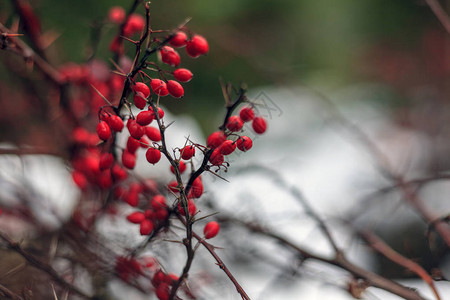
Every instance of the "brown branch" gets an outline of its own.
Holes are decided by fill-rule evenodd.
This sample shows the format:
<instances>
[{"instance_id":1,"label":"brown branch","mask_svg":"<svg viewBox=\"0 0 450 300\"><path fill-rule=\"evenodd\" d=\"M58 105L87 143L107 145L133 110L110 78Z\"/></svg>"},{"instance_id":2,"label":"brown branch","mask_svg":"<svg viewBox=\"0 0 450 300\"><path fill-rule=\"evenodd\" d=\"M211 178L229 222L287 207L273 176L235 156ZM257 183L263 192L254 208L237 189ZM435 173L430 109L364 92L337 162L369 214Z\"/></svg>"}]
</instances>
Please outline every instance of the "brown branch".
<instances>
[{"instance_id":1,"label":"brown branch","mask_svg":"<svg viewBox=\"0 0 450 300\"><path fill-rule=\"evenodd\" d=\"M443 8L437 0L425 0L425 1L430 8L443 26L448 33L450 34L450 19L448 15L444 10Z\"/></svg>"},{"instance_id":2,"label":"brown branch","mask_svg":"<svg viewBox=\"0 0 450 300\"><path fill-rule=\"evenodd\" d=\"M20 296L10 290L6 287L1 284L0 285L0 296L5 296L9 298L9 299L16 300L23 300L23 297Z\"/></svg>"},{"instance_id":3,"label":"brown branch","mask_svg":"<svg viewBox=\"0 0 450 300\"><path fill-rule=\"evenodd\" d=\"M59 285L63 288L78 295L79 296L85 299L93 299L91 297L81 290L75 286L71 284L65 280L49 265L43 262L34 256L22 249L18 243L14 242L2 233L0 233L0 239L4 241L7 247L22 256L29 264L42 271L46 273Z\"/></svg>"},{"instance_id":4,"label":"brown branch","mask_svg":"<svg viewBox=\"0 0 450 300\"><path fill-rule=\"evenodd\" d=\"M278 234L266 228L264 228L255 222L246 222L236 219L228 217L221 217L220 220L224 222L234 222L244 227L253 232L266 236L275 240L284 246L300 254L303 260L310 259L316 260L339 267L347 271L357 277L366 280L371 286L379 288L409 300L426 300L414 290L372 272L364 269L350 262L342 253L338 253L334 258L327 258L313 253L296 245L292 242Z\"/></svg>"},{"instance_id":5,"label":"brown branch","mask_svg":"<svg viewBox=\"0 0 450 300\"><path fill-rule=\"evenodd\" d=\"M393 262L408 269L416 274L429 285L438 300L442 300L434 284L433 280L429 274L418 264L411 260L403 256L397 252L388 245L381 239L373 233L366 230L357 230L358 234L368 243L370 247L377 251Z\"/></svg>"}]
</instances>

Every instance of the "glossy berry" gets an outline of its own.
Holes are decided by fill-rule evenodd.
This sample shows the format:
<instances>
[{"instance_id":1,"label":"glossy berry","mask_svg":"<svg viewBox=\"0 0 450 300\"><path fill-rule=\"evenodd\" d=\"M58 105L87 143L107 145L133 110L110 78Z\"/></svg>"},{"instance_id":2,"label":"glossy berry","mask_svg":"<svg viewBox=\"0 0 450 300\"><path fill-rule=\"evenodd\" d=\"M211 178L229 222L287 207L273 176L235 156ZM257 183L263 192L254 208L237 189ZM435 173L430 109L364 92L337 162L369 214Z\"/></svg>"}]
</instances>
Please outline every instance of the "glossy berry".
<instances>
[{"instance_id":1,"label":"glossy berry","mask_svg":"<svg viewBox=\"0 0 450 300\"><path fill-rule=\"evenodd\" d=\"M136 139L130 136L129 136L127 140L126 149L127 151L131 153L135 153L140 146L140 144L139 140Z\"/></svg>"},{"instance_id":2,"label":"glossy berry","mask_svg":"<svg viewBox=\"0 0 450 300\"><path fill-rule=\"evenodd\" d=\"M161 107L157 107L158 115L159 119L162 119L164 116L164 112ZM154 114L153 109L149 104L148 110L151 111L154 117L155 120L156 118Z\"/></svg>"},{"instance_id":3,"label":"glossy berry","mask_svg":"<svg viewBox=\"0 0 450 300\"><path fill-rule=\"evenodd\" d=\"M209 239L214 237L218 234L220 229L220 225L216 222L215 221L211 221L206 224L203 231L206 239Z\"/></svg>"},{"instance_id":4,"label":"glossy berry","mask_svg":"<svg viewBox=\"0 0 450 300\"><path fill-rule=\"evenodd\" d=\"M221 153L219 148L216 148L212 153L209 159L209 162L213 165L218 166L223 164L224 160L224 155Z\"/></svg>"},{"instance_id":5,"label":"glossy berry","mask_svg":"<svg viewBox=\"0 0 450 300\"><path fill-rule=\"evenodd\" d=\"M118 164L114 164L111 170L111 174L115 181L120 181L125 180L128 176L127 172L119 165Z\"/></svg>"},{"instance_id":6,"label":"glossy berry","mask_svg":"<svg viewBox=\"0 0 450 300\"><path fill-rule=\"evenodd\" d=\"M125 20L126 14L125 10L122 7L118 6L113 6L115 7L111 7L108 13L108 19L113 23L117 24L121 24Z\"/></svg>"},{"instance_id":7,"label":"glossy berry","mask_svg":"<svg viewBox=\"0 0 450 300\"><path fill-rule=\"evenodd\" d=\"M194 35L191 40L188 41L186 45L186 51L188 55L194 58L195 58L201 55L205 55L209 50L209 46L207 40L203 37L199 35Z\"/></svg>"},{"instance_id":8,"label":"glossy berry","mask_svg":"<svg viewBox=\"0 0 450 300\"><path fill-rule=\"evenodd\" d=\"M164 196L162 195L155 195L151 200L151 204L152 208L156 210L160 208L164 208L168 205L166 205L166 200Z\"/></svg>"},{"instance_id":9,"label":"glossy berry","mask_svg":"<svg viewBox=\"0 0 450 300\"><path fill-rule=\"evenodd\" d=\"M243 126L243 120L238 116L230 116L226 125L227 129L233 132L236 132L241 130Z\"/></svg>"},{"instance_id":10,"label":"glossy berry","mask_svg":"<svg viewBox=\"0 0 450 300\"><path fill-rule=\"evenodd\" d=\"M133 87L134 91L137 92L141 92L144 96L144 98L148 98L148 97L150 94L150 90L148 86L144 83L140 82L136 82L136 83Z\"/></svg>"},{"instance_id":11,"label":"glossy berry","mask_svg":"<svg viewBox=\"0 0 450 300\"><path fill-rule=\"evenodd\" d=\"M179 169L180 173L183 173L186 169L187 167L185 163L183 162L185 161L180 161L179 164ZM171 164L170 169L172 173L175 173L173 166Z\"/></svg>"},{"instance_id":12,"label":"glossy berry","mask_svg":"<svg viewBox=\"0 0 450 300\"><path fill-rule=\"evenodd\" d=\"M145 128L137 123L136 120L130 119L129 119L127 123L128 130L131 136L136 139L140 139L145 133Z\"/></svg>"},{"instance_id":13,"label":"glossy berry","mask_svg":"<svg viewBox=\"0 0 450 300\"><path fill-rule=\"evenodd\" d=\"M123 34L126 36L130 36L134 34L143 30L145 26L145 20L141 15L137 14L131 14L128 19L127 23L125 25L123 30Z\"/></svg>"},{"instance_id":14,"label":"glossy berry","mask_svg":"<svg viewBox=\"0 0 450 300\"><path fill-rule=\"evenodd\" d=\"M242 151L245 152L252 148L252 141L249 137L245 136L240 136L236 141L237 148Z\"/></svg>"},{"instance_id":15,"label":"glossy berry","mask_svg":"<svg viewBox=\"0 0 450 300\"><path fill-rule=\"evenodd\" d=\"M186 45L187 41L187 35L183 31L179 31L175 33L173 37L169 42L173 47L182 47Z\"/></svg>"},{"instance_id":16,"label":"glossy berry","mask_svg":"<svg viewBox=\"0 0 450 300\"><path fill-rule=\"evenodd\" d=\"M261 134L265 132L267 128L267 124L265 119L261 117L255 117L252 122L252 127L256 134Z\"/></svg>"},{"instance_id":17,"label":"glossy berry","mask_svg":"<svg viewBox=\"0 0 450 300\"><path fill-rule=\"evenodd\" d=\"M135 191L128 191L130 192L126 193L123 199L126 203L133 207L137 207L139 203L139 193Z\"/></svg>"},{"instance_id":18,"label":"glossy berry","mask_svg":"<svg viewBox=\"0 0 450 300\"><path fill-rule=\"evenodd\" d=\"M82 172L78 171L73 171L72 174L72 178L74 182L81 190L85 190L86 189L88 185L88 181L86 177Z\"/></svg>"},{"instance_id":19,"label":"glossy berry","mask_svg":"<svg viewBox=\"0 0 450 300\"><path fill-rule=\"evenodd\" d=\"M157 296L158 300L169 300L170 298L170 288L168 283L164 282L157 287L155 291L155 295Z\"/></svg>"},{"instance_id":20,"label":"glossy berry","mask_svg":"<svg viewBox=\"0 0 450 300\"><path fill-rule=\"evenodd\" d=\"M146 134L149 139L155 142L161 141L161 134L159 129L155 127L149 126L145 128Z\"/></svg>"},{"instance_id":21,"label":"glossy berry","mask_svg":"<svg viewBox=\"0 0 450 300\"><path fill-rule=\"evenodd\" d=\"M225 140L227 141L223 142L221 146L219 147L221 154L226 155L228 155L232 153L236 148L236 144L234 141L230 140Z\"/></svg>"},{"instance_id":22,"label":"glossy berry","mask_svg":"<svg viewBox=\"0 0 450 300\"><path fill-rule=\"evenodd\" d=\"M136 224L140 224L141 222L145 220L145 216L144 213L140 212L134 212L127 216L127 220L132 223Z\"/></svg>"},{"instance_id":23,"label":"glossy berry","mask_svg":"<svg viewBox=\"0 0 450 300\"><path fill-rule=\"evenodd\" d=\"M175 193L178 193L179 192L178 183L175 179L174 181L172 181L168 184L167 188L168 186L169 190Z\"/></svg>"},{"instance_id":24,"label":"glossy berry","mask_svg":"<svg viewBox=\"0 0 450 300\"><path fill-rule=\"evenodd\" d=\"M226 139L226 138L225 134L221 131L217 131L212 133L211 133L207 140L207 146L211 148L216 148L220 146Z\"/></svg>"},{"instance_id":25,"label":"glossy berry","mask_svg":"<svg viewBox=\"0 0 450 300\"><path fill-rule=\"evenodd\" d=\"M189 192L188 198L200 198L204 191L204 188L202 182L201 177L197 177L194 181Z\"/></svg>"},{"instance_id":26,"label":"glossy berry","mask_svg":"<svg viewBox=\"0 0 450 300\"><path fill-rule=\"evenodd\" d=\"M119 116L115 115L111 115L109 119L108 118L108 123L110 127L113 131L119 132L123 129L124 125L123 121Z\"/></svg>"},{"instance_id":27,"label":"glossy berry","mask_svg":"<svg viewBox=\"0 0 450 300\"><path fill-rule=\"evenodd\" d=\"M246 106L241 109L239 113L240 118L245 122L248 122L254 119L255 115L254 110L250 107Z\"/></svg>"},{"instance_id":28,"label":"glossy berry","mask_svg":"<svg viewBox=\"0 0 450 300\"><path fill-rule=\"evenodd\" d=\"M176 69L173 73L173 77L174 75L175 79L181 82L188 82L192 79L193 75L191 71L187 69L183 68L178 68L180 69Z\"/></svg>"},{"instance_id":29,"label":"glossy berry","mask_svg":"<svg viewBox=\"0 0 450 300\"><path fill-rule=\"evenodd\" d=\"M99 165L99 169L102 170L110 169L114 162L114 158L112 154L110 153L104 153L100 156Z\"/></svg>"},{"instance_id":30,"label":"glossy berry","mask_svg":"<svg viewBox=\"0 0 450 300\"><path fill-rule=\"evenodd\" d=\"M190 159L194 156L195 152L195 147L192 145L188 145L186 146L180 150L181 158L185 160L189 160Z\"/></svg>"},{"instance_id":31,"label":"glossy berry","mask_svg":"<svg viewBox=\"0 0 450 300\"><path fill-rule=\"evenodd\" d=\"M109 139L111 136L111 130L108 124L104 121L100 121L97 126L97 128L96 130L99 138L105 141Z\"/></svg>"},{"instance_id":32,"label":"glossy berry","mask_svg":"<svg viewBox=\"0 0 450 300\"><path fill-rule=\"evenodd\" d=\"M122 154L122 163L124 167L128 169L132 169L135 167L136 161L136 155L125 150Z\"/></svg>"},{"instance_id":33,"label":"glossy berry","mask_svg":"<svg viewBox=\"0 0 450 300\"><path fill-rule=\"evenodd\" d=\"M147 126L148 125L153 121L154 117L153 113L149 111L141 111L136 117L136 121L139 125L143 126Z\"/></svg>"},{"instance_id":34,"label":"glossy berry","mask_svg":"<svg viewBox=\"0 0 450 300\"><path fill-rule=\"evenodd\" d=\"M162 80L158 79L152 79L151 84L150 84L152 89L157 95L164 96L168 95L169 92L168 91L166 83Z\"/></svg>"},{"instance_id":35,"label":"glossy berry","mask_svg":"<svg viewBox=\"0 0 450 300\"><path fill-rule=\"evenodd\" d=\"M167 83L167 88L169 92L169 94L175 98L181 98L184 94L184 90L180 83L177 83L179 82L173 80L169 80Z\"/></svg>"},{"instance_id":36,"label":"glossy berry","mask_svg":"<svg viewBox=\"0 0 450 300\"><path fill-rule=\"evenodd\" d=\"M156 164L160 160L161 156L161 152L157 149L151 147L147 150L146 154L146 158L148 162L152 164Z\"/></svg>"},{"instance_id":37,"label":"glossy berry","mask_svg":"<svg viewBox=\"0 0 450 300\"><path fill-rule=\"evenodd\" d=\"M180 56L176 50L171 47L167 46L163 46L161 50L160 51L161 56L161 60L165 63L171 66L175 67L179 65L181 60L180 57Z\"/></svg>"},{"instance_id":38,"label":"glossy berry","mask_svg":"<svg viewBox=\"0 0 450 300\"><path fill-rule=\"evenodd\" d=\"M144 96L144 94L140 92L136 92L133 97L134 105L139 109L143 109L147 105L147 101Z\"/></svg>"},{"instance_id":39,"label":"glossy berry","mask_svg":"<svg viewBox=\"0 0 450 300\"><path fill-rule=\"evenodd\" d=\"M151 220L147 219L144 219L140 224L140 234L143 235L149 235L153 230L153 224Z\"/></svg>"}]
</instances>

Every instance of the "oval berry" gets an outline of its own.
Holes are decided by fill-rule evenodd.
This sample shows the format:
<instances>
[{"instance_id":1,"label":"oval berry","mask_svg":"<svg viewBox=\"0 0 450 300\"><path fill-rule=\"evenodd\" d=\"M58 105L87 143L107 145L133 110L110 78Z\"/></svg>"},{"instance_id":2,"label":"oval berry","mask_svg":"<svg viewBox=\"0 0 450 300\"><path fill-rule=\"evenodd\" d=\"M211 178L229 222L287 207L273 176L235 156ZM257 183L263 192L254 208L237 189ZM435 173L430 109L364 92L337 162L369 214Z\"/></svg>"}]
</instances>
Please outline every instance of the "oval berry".
<instances>
[{"instance_id":1,"label":"oval berry","mask_svg":"<svg viewBox=\"0 0 450 300\"><path fill-rule=\"evenodd\" d=\"M140 111L136 117L136 121L139 125L143 126L147 126L148 125L153 121L154 117L153 113L149 111Z\"/></svg>"},{"instance_id":2,"label":"oval berry","mask_svg":"<svg viewBox=\"0 0 450 300\"><path fill-rule=\"evenodd\" d=\"M145 220L145 216L144 213L140 212L133 212L127 216L127 220L132 223L137 224L138 224Z\"/></svg>"},{"instance_id":3,"label":"oval berry","mask_svg":"<svg viewBox=\"0 0 450 300\"><path fill-rule=\"evenodd\" d=\"M100 157L99 164L99 168L100 170L104 170L108 169L112 166L114 162L114 158L112 154L110 153L103 153Z\"/></svg>"},{"instance_id":4,"label":"oval berry","mask_svg":"<svg viewBox=\"0 0 450 300\"><path fill-rule=\"evenodd\" d=\"M182 47L186 45L187 41L187 35L183 31L179 31L175 33L172 38L169 42L173 47Z\"/></svg>"},{"instance_id":5,"label":"oval berry","mask_svg":"<svg viewBox=\"0 0 450 300\"><path fill-rule=\"evenodd\" d=\"M74 182L81 190L85 190L86 189L88 185L88 181L86 177L82 172L78 171L73 171L72 174L72 178Z\"/></svg>"},{"instance_id":6,"label":"oval berry","mask_svg":"<svg viewBox=\"0 0 450 300\"><path fill-rule=\"evenodd\" d=\"M237 148L242 151L245 152L252 148L252 141L249 137L245 136L240 136L236 141Z\"/></svg>"},{"instance_id":7,"label":"oval berry","mask_svg":"<svg viewBox=\"0 0 450 300\"><path fill-rule=\"evenodd\" d=\"M255 117L252 122L252 127L256 134L261 134L265 132L267 128L267 124L265 119L261 117Z\"/></svg>"},{"instance_id":8,"label":"oval berry","mask_svg":"<svg viewBox=\"0 0 450 300\"><path fill-rule=\"evenodd\" d=\"M151 200L151 204L152 208L156 210L160 208L165 208L167 206L166 203L166 198L162 195L155 195Z\"/></svg>"},{"instance_id":9,"label":"oval berry","mask_svg":"<svg viewBox=\"0 0 450 300\"><path fill-rule=\"evenodd\" d=\"M161 141L161 134L159 129L155 127L149 126L145 128L146 134L150 140L154 141L155 142Z\"/></svg>"},{"instance_id":10,"label":"oval berry","mask_svg":"<svg viewBox=\"0 0 450 300\"><path fill-rule=\"evenodd\" d=\"M125 150L122 154L122 165L128 169L132 169L135 167L136 161L136 155Z\"/></svg>"},{"instance_id":11,"label":"oval berry","mask_svg":"<svg viewBox=\"0 0 450 300\"><path fill-rule=\"evenodd\" d=\"M242 108L239 113L240 118L245 122L248 122L254 119L255 115L254 110L250 107L247 106Z\"/></svg>"},{"instance_id":12,"label":"oval berry","mask_svg":"<svg viewBox=\"0 0 450 300\"><path fill-rule=\"evenodd\" d=\"M116 115L111 115L108 121L108 123L110 127L113 131L119 132L122 131L122 130L124 126L123 120L118 116Z\"/></svg>"},{"instance_id":13,"label":"oval berry","mask_svg":"<svg viewBox=\"0 0 450 300\"><path fill-rule=\"evenodd\" d=\"M220 229L220 225L216 222L215 221L211 221L206 224L203 231L206 239L209 239L214 237L218 234Z\"/></svg>"},{"instance_id":14,"label":"oval berry","mask_svg":"<svg viewBox=\"0 0 450 300\"><path fill-rule=\"evenodd\" d=\"M122 7L118 6L115 6L111 7L108 13L108 18L111 22L116 24L120 24L125 20L126 14L125 10Z\"/></svg>"},{"instance_id":15,"label":"oval berry","mask_svg":"<svg viewBox=\"0 0 450 300\"><path fill-rule=\"evenodd\" d=\"M184 148L180 150L181 158L185 160L189 160L190 159L194 156L195 152L195 147L192 145L188 145L184 147Z\"/></svg>"},{"instance_id":16,"label":"oval berry","mask_svg":"<svg viewBox=\"0 0 450 300\"><path fill-rule=\"evenodd\" d=\"M197 209L196 210L196 206L193 200L189 199L187 202L188 206L188 211L190 216L193 216L195 213ZM181 201L178 205L178 210L181 215L185 216L185 212L182 205L181 206Z\"/></svg>"},{"instance_id":17,"label":"oval berry","mask_svg":"<svg viewBox=\"0 0 450 300\"><path fill-rule=\"evenodd\" d=\"M211 148L216 148L220 146L226 139L226 138L225 134L221 131L217 131L212 133L211 133L207 140L207 146Z\"/></svg>"},{"instance_id":18,"label":"oval berry","mask_svg":"<svg viewBox=\"0 0 450 300\"><path fill-rule=\"evenodd\" d=\"M167 84L167 88L171 96L172 96L176 98L181 98L184 94L184 90L180 83L177 83L179 82L173 80L169 80Z\"/></svg>"},{"instance_id":19,"label":"oval berry","mask_svg":"<svg viewBox=\"0 0 450 300\"><path fill-rule=\"evenodd\" d=\"M151 220L147 219L144 219L140 224L140 234L143 235L149 235L153 230L153 224Z\"/></svg>"},{"instance_id":20,"label":"oval berry","mask_svg":"<svg viewBox=\"0 0 450 300\"><path fill-rule=\"evenodd\" d=\"M180 56L176 50L171 47L167 46L163 46L160 51L161 56L161 60L165 63L171 66L175 67L179 65L181 60L180 57Z\"/></svg>"},{"instance_id":21,"label":"oval berry","mask_svg":"<svg viewBox=\"0 0 450 300\"><path fill-rule=\"evenodd\" d=\"M144 94L140 92L136 92L133 97L133 99L134 103L137 108L142 110L147 105L147 101L144 96Z\"/></svg>"},{"instance_id":22,"label":"oval berry","mask_svg":"<svg viewBox=\"0 0 450 300\"><path fill-rule=\"evenodd\" d=\"M164 116L164 112L161 107L157 107L158 113L159 120L160 118L161 120ZM152 112L154 119L156 119L156 117L153 111L153 109L149 104L148 110Z\"/></svg>"},{"instance_id":23,"label":"oval berry","mask_svg":"<svg viewBox=\"0 0 450 300\"><path fill-rule=\"evenodd\" d=\"M223 164L224 160L224 155L221 153L219 147L212 152L212 153L209 159L209 162L213 165L218 166Z\"/></svg>"},{"instance_id":24,"label":"oval berry","mask_svg":"<svg viewBox=\"0 0 450 300\"><path fill-rule=\"evenodd\" d=\"M129 136L127 140L126 149L127 151L131 153L135 153L140 146L140 144L139 140L136 139L130 136Z\"/></svg>"},{"instance_id":25,"label":"oval berry","mask_svg":"<svg viewBox=\"0 0 450 300\"><path fill-rule=\"evenodd\" d=\"M222 143L222 144L219 148L221 153L224 155L228 155L232 153L236 148L236 144L234 141L230 140L226 140L226 141Z\"/></svg>"},{"instance_id":26,"label":"oval berry","mask_svg":"<svg viewBox=\"0 0 450 300\"><path fill-rule=\"evenodd\" d=\"M157 149L151 147L147 150L146 154L146 158L148 162L152 164L156 164L160 160L161 156L161 152Z\"/></svg>"},{"instance_id":27,"label":"oval berry","mask_svg":"<svg viewBox=\"0 0 450 300\"><path fill-rule=\"evenodd\" d=\"M144 98L148 98L150 94L150 90L148 86L144 83L140 82L136 82L133 88L135 92L141 92L144 96Z\"/></svg>"},{"instance_id":28,"label":"oval berry","mask_svg":"<svg viewBox=\"0 0 450 300\"><path fill-rule=\"evenodd\" d=\"M111 135L111 130L108 124L104 121L100 121L97 126L96 130L99 138L105 141L109 139Z\"/></svg>"},{"instance_id":29,"label":"oval berry","mask_svg":"<svg viewBox=\"0 0 450 300\"><path fill-rule=\"evenodd\" d=\"M186 169L187 167L185 163L183 162L185 161L180 161L178 166L180 173L183 173ZM170 169L172 173L175 173L173 166L171 164Z\"/></svg>"},{"instance_id":30,"label":"oval berry","mask_svg":"<svg viewBox=\"0 0 450 300\"><path fill-rule=\"evenodd\" d=\"M140 139L145 133L145 128L137 123L135 120L131 119L129 119L127 123L128 130L131 136L136 139Z\"/></svg>"},{"instance_id":31,"label":"oval berry","mask_svg":"<svg viewBox=\"0 0 450 300\"><path fill-rule=\"evenodd\" d=\"M204 191L204 188L201 179L201 177L197 177L192 184L191 188L188 195L189 198L200 198Z\"/></svg>"},{"instance_id":32,"label":"oval berry","mask_svg":"<svg viewBox=\"0 0 450 300\"><path fill-rule=\"evenodd\" d=\"M199 35L194 35L191 40L188 41L186 45L186 51L188 55L194 58L198 57L198 56L206 54L209 50L209 46L207 40L203 37Z\"/></svg>"},{"instance_id":33,"label":"oval berry","mask_svg":"<svg viewBox=\"0 0 450 300\"><path fill-rule=\"evenodd\" d=\"M157 79L152 79L151 83L151 87L152 89L157 95L164 96L168 94L167 86L166 84L163 80Z\"/></svg>"},{"instance_id":34,"label":"oval berry","mask_svg":"<svg viewBox=\"0 0 450 300\"><path fill-rule=\"evenodd\" d=\"M175 79L181 82L187 82L191 80L193 76L192 72L190 70L183 68L178 68L180 69L176 69L173 73L173 77L174 75Z\"/></svg>"},{"instance_id":35,"label":"oval berry","mask_svg":"<svg viewBox=\"0 0 450 300\"><path fill-rule=\"evenodd\" d=\"M233 132L236 132L241 130L243 126L243 120L238 116L230 116L226 125L227 129Z\"/></svg>"}]
</instances>

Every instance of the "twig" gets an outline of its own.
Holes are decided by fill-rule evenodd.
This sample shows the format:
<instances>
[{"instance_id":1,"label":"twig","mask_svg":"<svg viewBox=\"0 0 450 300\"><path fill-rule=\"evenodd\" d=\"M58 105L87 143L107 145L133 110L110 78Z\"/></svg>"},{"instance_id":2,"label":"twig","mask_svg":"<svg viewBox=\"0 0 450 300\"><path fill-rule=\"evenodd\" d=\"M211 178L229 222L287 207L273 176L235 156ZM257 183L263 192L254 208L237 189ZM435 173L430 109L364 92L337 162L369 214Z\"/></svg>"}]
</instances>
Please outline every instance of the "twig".
<instances>
[{"instance_id":1,"label":"twig","mask_svg":"<svg viewBox=\"0 0 450 300\"><path fill-rule=\"evenodd\" d=\"M438 19L448 33L450 34L450 19L448 15L437 0L425 0L425 1Z\"/></svg>"},{"instance_id":2,"label":"twig","mask_svg":"<svg viewBox=\"0 0 450 300\"><path fill-rule=\"evenodd\" d=\"M15 300L23 300L23 298L10 290L6 287L1 284L0 285L0 296L6 296L10 299Z\"/></svg>"}]
</instances>

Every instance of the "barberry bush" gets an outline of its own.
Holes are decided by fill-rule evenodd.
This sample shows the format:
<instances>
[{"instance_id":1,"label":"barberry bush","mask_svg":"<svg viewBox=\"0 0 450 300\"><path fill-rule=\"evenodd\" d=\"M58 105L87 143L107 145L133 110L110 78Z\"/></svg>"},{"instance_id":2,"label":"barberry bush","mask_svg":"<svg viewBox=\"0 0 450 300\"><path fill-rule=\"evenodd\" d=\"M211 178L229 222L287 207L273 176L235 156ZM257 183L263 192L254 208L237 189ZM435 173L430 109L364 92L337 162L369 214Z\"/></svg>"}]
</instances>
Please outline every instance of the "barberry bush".
<instances>
[{"instance_id":1,"label":"barberry bush","mask_svg":"<svg viewBox=\"0 0 450 300\"><path fill-rule=\"evenodd\" d=\"M248 267L262 259L275 270L270 276L260 271L260 279L270 277L280 268L283 279L288 272L294 278L308 260L344 271L344 284L340 286L349 297L362 298L369 288L378 288L406 299L426 299L421 293L349 260L338 231L316 212L297 188L285 181L276 168L242 166L249 172L256 171L275 182L285 194L274 200L272 208L280 203L287 194L298 202L309 219L316 224L329 246L330 253L324 254L318 249L303 247L289 238L283 228L272 228L264 222L262 208L256 205L243 213L231 209L221 212L214 196L214 183L207 179L228 180L228 170L238 167L232 155L245 157L254 148L254 139L270 130L268 120L258 111L258 103L248 96L245 85L233 85L217 79L218 102L225 103L219 123L207 128L205 140L188 134L172 143L179 119L166 110L166 104L177 105L196 98L196 91L186 88L197 79L195 69L185 65L186 61L196 62L208 55L215 55L206 35L190 29L194 20L174 21L171 28L161 29L151 22L152 4L138 0L110 8L96 24L109 35L94 36L95 44L109 49L108 58L97 58L94 49L84 63L68 60L57 65L47 47L54 38L41 30L41 19L31 3L24 0L14 0L13 9L0 15L0 46L5 68L18 85L1 84L2 124L18 124L4 134L9 143L0 147L0 154L8 158L47 155L62 161L76 195L73 204L63 198L58 199L66 214L60 214L54 206L48 205L24 180L19 188L1 177L0 222L0 299L135 299L222 299L225 289L233 293L235 298L250 299L254 296L247 291L245 275L234 273L233 267ZM436 278L414 261L398 253L372 232L353 228L352 232L370 248L423 280L436 299L442 299L435 285ZM450 245L448 218L434 218L421 206L416 191L387 165L380 163L381 169L392 178L411 206L434 227L443 244ZM365 139L364 134L338 115L336 119ZM273 242L272 246L260 246L263 241ZM230 267L226 259L239 262ZM163 175L162 167L170 176ZM246 220L243 215L255 217ZM330 271L326 277L336 274Z\"/></svg>"}]
</instances>

